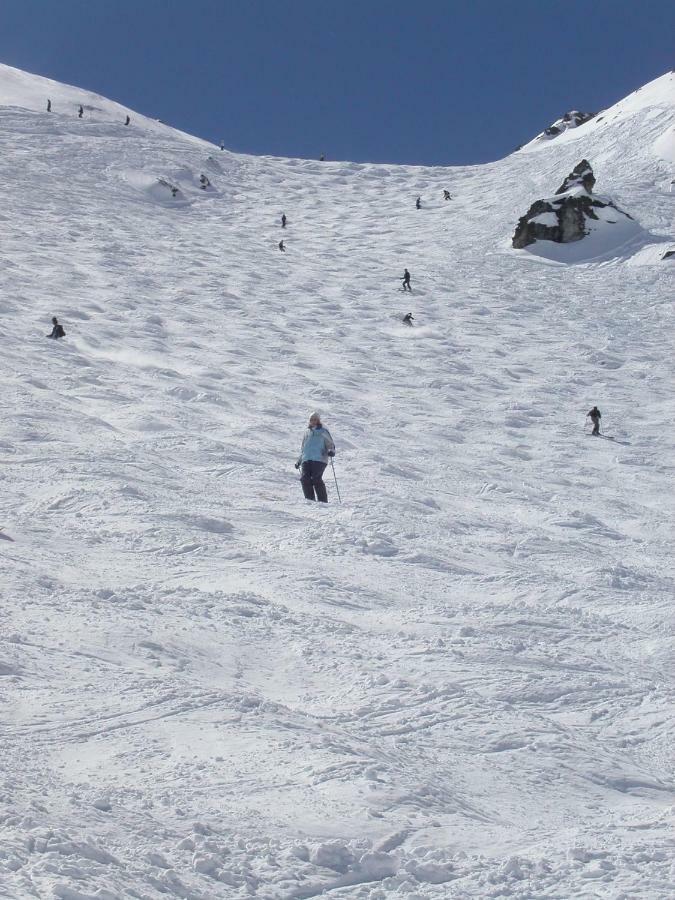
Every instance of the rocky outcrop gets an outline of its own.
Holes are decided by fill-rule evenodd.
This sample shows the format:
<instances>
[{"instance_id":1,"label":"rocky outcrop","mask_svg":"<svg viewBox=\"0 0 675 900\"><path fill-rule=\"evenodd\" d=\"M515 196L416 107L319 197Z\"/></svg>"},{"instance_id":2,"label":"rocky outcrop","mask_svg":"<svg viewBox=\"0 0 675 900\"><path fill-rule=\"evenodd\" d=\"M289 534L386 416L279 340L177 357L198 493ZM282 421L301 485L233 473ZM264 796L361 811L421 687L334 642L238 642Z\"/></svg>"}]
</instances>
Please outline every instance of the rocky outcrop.
<instances>
[{"instance_id":1,"label":"rocky outcrop","mask_svg":"<svg viewBox=\"0 0 675 900\"><path fill-rule=\"evenodd\" d=\"M584 191L590 195L592 193L596 180L589 162L584 158L564 180L562 184L556 192L556 196L562 194L576 187L582 187Z\"/></svg>"},{"instance_id":2,"label":"rocky outcrop","mask_svg":"<svg viewBox=\"0 0 675 900\"><path fill-rule=\"evenodd\" d=\"M663 260L674 258L675 258L675 250L669 250L660 258Z\"/></svg>"},{"instance_id":3,"label":"rocky outcrop","mask_svg":"<svg viewBox=\"0 0 675 900\"><path fill-rule=\"evenodd\" d=\"M619 217L632 218L623 212L608 198L602 198L592 195L595 179L590 163L584 158L565 179L553 198L536 201L518 222L511 244L516 249L522 249L540 240L564 243L579 241L589 233L589 220L615 224Z\"/></svg>"},{"instance_id":4,"label":"rocky outcrop","mask_svg":"<svg viewBox=\"0 0 675 900\"><path fill-rule=\"evenodd\" d=\"M536 138L540 140L554 138L561 134L568 129L575 128L594 118L598 114L593 112L583 112L576 110L572 110L565 113L562 117L547 128Z\"/></svg>"}]
</instances>

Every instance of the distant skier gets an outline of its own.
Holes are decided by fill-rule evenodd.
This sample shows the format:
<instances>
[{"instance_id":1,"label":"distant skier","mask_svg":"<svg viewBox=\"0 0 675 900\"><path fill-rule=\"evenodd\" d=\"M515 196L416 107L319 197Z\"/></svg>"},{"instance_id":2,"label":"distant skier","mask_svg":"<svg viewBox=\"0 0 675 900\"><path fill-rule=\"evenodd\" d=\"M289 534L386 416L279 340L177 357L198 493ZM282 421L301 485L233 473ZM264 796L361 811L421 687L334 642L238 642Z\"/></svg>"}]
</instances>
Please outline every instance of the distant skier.
<instances>
[{"instance_id":1,"label":"distant skier","mask_svg":"<svg viewBox=\"0 0 675 900\"><path fill-rule=\"evenodd\" d=\"M206 190L210 185L210 181L206 175L202 174L201 173L199 180L201 189Z\"/></svg>"},{"instance_id":2,"label":"distant skier","mask_svg":"<svg viewBox=\"0 0 675 900\"><path fill-rule=\"evenodd\" d=\"M125 126L129 126L130 124L130 116L128 115L126 115Z\"/></svg>"},{"instance_id":3,"label":"distant skier","mask_svg":"<svg viewBox=\"0 0 675 900\"><path fill-rule=\"evenodd\" d=\"M285 249L284 241L282 240L281 240L278 245L279 250L283 252L285 252L286 247Z\"/></svg>"},{"instance_id":4,"label":"distant skier","mask_svg":"<svg viewBox=\"0 0 675 900\"><path fill-rule=\"evenodd\" d=\"M594 427L593 426L592 435L600 436L600 426L601 412L595 405L587 414L587 418L590 417Z\"/></svg>"},{"instance_id":5,"label":"distant skier","mask_svg":"<svg viewBox=\"0 0 675 900\"><path fill-rule=\"evenodd\" d=\"M57 339L65 337L65 331L62 325L58 321L57 317L52 317L52 323L53 327L51 333L47 336L53 339Z\"/></svg>"},{"instance_id":6,"label":"distant skier","mask_svg":"<svg viewBox=\"0 0 675 900\"><path fill-rule=\"evenodd\" d=\"M416 209L421 209L421 196L418 196L416 200Z\"/></svg>"},{"instance_id":7,"label":"distant skier","mask_svg":"<svg viewBox=\"0 0 675 900\"><path fill-rule=\"evenodd\" d=\"M52 108L51 99L48 99L47 104L47 112L51 112Z\"/></svg>"},{"instance_id":8,"label":"distant skier","mask_svg":"<svg viewBox=\"0 0 675 900\"><path fill-rule=\"evenodd\" d=\"M299 459L295 464L295 469L302 469L301 480L304 495L306 499L326 503L328 502L327 492L322 476L330 458L335 457L335 445L329 432L321 423L319 413L314 413L310 416L308 427L303 437Z\"/></svg>"},{"instance_id":9,"label":"distant skier","mask_svg":"<svg viewBox=\"0 0 675 900\"><path fill-rule=\"evenodd\" d=\"M323 154L321 154L319 158L319 161L325 161L325 155Z\"/></svg>"},{"instance_id":10,"label":"distant skier","mask_svg":"<svg viewBox=\"0 0 675 900\"><path fill-rule=\"evenodd\" d=\"M220 146L220 150L223 151L224 151L225 147L224 141L221 141Z\"/></svg>"},{"instance_id":11,"label":"distant skier","mask_svg":"<svg viewBox=\"0 0 675 900\"><path fill-rule=\"evenodd\" d=\"M411 283L410 285L411 276L406 267L404 270L404 275L402 279L403 287L404 292L407 290L411 292Z\"/></svg>"},{"instance_id":12,"label":"distant skier","mask_svg":"<svg viewBox=\"0 0 675 900\"><path fill-rule=\"evenodd\" d=\"M287 218L286 216L284 212L284 214L282 214L281 219L282 228L286 228Z\"/></svg>"},{"instance_id":13,"label":"distant skier","mask_svg":"<svg viewBox=\"0 0 675 900\"><path fill-rule=\"evenodd\" d=\"M78 114L78 118L83 118L84 110L82 105L80 105L79 108Z\"/></svg>"},{"instance_id":14,"label":"distant skier","mask_svg":"<svg viewBox=\"0 0 675 900\"><path fill-rule=\"evenodd\" d=\"M452 199L450 194L449 191L445 190L443 190L443 192L444 200L447 201Z\"/></svg>"},{"instance_id":15,"label":"distant skier","mask_svg":"<svg viewBox=\"0 0 675 900\"><path fill-rule=\"evenodd\" d=\"M403 323L407 325L412 327L413 323L414 317L411 313L407 313L403 318Z\"/></svg>"}]
</instances>

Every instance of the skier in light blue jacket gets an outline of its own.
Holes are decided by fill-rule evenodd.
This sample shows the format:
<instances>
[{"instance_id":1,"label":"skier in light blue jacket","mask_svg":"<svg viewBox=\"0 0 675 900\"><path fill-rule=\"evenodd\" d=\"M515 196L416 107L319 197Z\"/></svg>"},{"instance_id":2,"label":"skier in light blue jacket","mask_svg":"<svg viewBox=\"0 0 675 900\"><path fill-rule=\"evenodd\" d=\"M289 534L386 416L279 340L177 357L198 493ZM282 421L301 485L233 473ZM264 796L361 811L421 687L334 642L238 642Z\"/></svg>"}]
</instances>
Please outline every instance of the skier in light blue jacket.
<instances>
[{"instance_id":1,"label":"skier in light blue jacket","mask_svg":"<svg viewBox=\"0 0 675 900\"><path fill-rule=\"evenodd\" d=\"M295 466L296 470L302 468L301 482L305 498L310 500L328 503L326 487L322 477L329 458L335 457L335 445L329 432L321 423L319 413L314 413L310 416L308 427L303 437L300 454Z\"/></svg>"}]
</instances>

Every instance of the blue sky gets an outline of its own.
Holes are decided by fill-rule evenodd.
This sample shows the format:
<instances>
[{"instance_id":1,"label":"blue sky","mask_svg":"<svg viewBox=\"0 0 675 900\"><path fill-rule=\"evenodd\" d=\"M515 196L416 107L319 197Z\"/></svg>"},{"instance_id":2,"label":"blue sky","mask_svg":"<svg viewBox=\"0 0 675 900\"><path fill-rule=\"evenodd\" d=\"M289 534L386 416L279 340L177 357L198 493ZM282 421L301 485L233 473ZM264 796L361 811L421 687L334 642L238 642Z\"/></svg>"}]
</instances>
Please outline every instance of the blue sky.
<instances>
[{"instance_id":1,"label":"blue sky","mask_svg":"<svg viewBox=\"0 0 675 900\"><path fill-rule=\"evenodd\" d=\"M425 164L479 163L503 157L570 108L602 109L675 65L675 2L671 0L597 0L494 2L486 0L342 0L330 4L316 0L185 0L2 0L0 7L0 61L97 92L182 129L243 152L292 156Z\"/></svg>"}]
</instances>

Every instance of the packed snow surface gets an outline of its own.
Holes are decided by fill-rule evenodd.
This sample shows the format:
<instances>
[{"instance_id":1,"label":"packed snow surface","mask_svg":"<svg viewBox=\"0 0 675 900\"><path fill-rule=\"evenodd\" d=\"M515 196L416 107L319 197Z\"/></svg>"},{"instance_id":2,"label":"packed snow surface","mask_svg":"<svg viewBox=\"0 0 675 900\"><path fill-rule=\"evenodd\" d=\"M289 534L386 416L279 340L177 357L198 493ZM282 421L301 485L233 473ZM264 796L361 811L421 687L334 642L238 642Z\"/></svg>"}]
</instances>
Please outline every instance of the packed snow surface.
<instances>
[{"instance_id":1,"label":"packed snow surface","mask_svg":"<svg viewBox=\"0 0 675 900\"><path fill-rule=\"evenodd\" d=\"M672 896L673 532L672 266L658 260L674 239L672 169L665 152L675 122L673 74L667 74L587 124L493 164L448 169L248 157L228 153L92 95L5 67L0 69L2 391L0 398L2 620L0 630L0 896L72 900L130 898L408 898L668 898ZM640 234L589 262L546 259L508 247L518 217L586 156L606 191L641 224ZM341 506L328 468L329 506L304 502L293 467L308 414L318 407L336 442ZM591 438L583 416L596 403L602 411L602 438ZM46 340L52 314L63 322L66 339ZM399 292L403 267L411 269L413 294Z\"/></svg>"}]
</instances>

